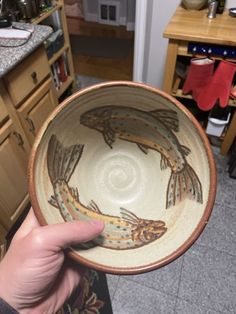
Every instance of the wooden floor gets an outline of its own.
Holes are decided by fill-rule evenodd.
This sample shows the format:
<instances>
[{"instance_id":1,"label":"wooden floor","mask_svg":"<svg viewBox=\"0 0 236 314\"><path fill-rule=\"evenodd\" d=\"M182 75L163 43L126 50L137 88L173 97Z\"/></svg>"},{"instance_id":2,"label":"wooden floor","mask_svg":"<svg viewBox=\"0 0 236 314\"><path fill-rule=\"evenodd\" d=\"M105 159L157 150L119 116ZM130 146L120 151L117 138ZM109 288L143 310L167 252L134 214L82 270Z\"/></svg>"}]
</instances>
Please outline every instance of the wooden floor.
<instances>
[{"instance_id":1,"label":"wooden floor","mask_svg":"<svg viewBox=\"0 0 236 314\"><path fill-rule=\"evenodd\" d=\"M125 58L121 59L117 59L96 57L85 56L76 54L73 54L73 58L75 73L82 75L95 77L110 80L132 80L133 66L133 50L130 55ZM67 17L67 22L69 34L75 34L79 35L88 36L114 38L123 38L134 39L134 32L128 32L125 27L121 26L116 26L104 25L97 23L87 22L82 19L71 17Z\"/></svg>"}]
</instances>

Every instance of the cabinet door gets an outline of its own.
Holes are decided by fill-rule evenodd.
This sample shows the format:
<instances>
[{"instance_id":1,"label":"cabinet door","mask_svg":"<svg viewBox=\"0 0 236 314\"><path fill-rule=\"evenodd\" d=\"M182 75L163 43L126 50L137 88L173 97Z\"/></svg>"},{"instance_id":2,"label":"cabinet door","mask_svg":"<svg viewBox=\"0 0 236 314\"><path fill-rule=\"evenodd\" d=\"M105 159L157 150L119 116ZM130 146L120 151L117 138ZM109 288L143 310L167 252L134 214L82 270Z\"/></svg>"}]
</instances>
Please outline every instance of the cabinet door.
<instances>
[{"instance_id":1,"label":"cabinet door","mask_svg":"<svg viewBox=\"0 0 236 314\"><path fill-rule=\"evenodd\" d=\"M52 82L50 78L42 85L40 89L21 106L18 111L19 116L26 134L31 144L33 144L36 135L41 126L46 119L56 106L57 104L57 100L55 96L54 92L52 88Z\"/></svg>"},{"instance_id":2,"label":"cabinet door","mask_svg":"<svg viewBox=\"0 0 236 314\"><path fill-rule=\"evenodd\" d=\"M24 146L24 143L20 134L14 128L11 119L0 128L0 222L6 230L9 230L22 212L28 201L27 170L28 154Z\"/></svg>"},{"instance_id":3,"label":"cabinet door","mask_svg":"<svg viewBox=\"0 0 236 314\"><path fill-rule=\"evenodd\" d=\"M5 247L6 241L5 237L7 233L6 229L0 224L0 262L3 257L5 253Z\"/></svg>"}]
</instances>

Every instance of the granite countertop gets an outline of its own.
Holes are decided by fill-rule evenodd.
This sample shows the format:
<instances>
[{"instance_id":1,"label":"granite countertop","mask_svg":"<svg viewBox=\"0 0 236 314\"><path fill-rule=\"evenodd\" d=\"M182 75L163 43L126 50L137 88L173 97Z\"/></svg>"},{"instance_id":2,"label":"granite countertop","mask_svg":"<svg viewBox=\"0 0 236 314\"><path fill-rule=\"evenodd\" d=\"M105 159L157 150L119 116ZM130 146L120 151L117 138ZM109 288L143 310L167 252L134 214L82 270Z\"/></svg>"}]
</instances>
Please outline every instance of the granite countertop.
<instances>
[{"instance_id":1,"label":"granite countertop","mask_svg":"<svg viewBox=\"0 0 236 314\"><path fill-rule=\"evenodd\" d=\"M30 30L28 31L33 31L31 36L27 42L25 39L6 39L0 38L0 78L2 77L19 63L39 46L44 42L44 41L53 31L51 27L43 25L37 25L26 23L14 23L13 26L18 28L25 29Z\"/></svg>"}]
</instances>

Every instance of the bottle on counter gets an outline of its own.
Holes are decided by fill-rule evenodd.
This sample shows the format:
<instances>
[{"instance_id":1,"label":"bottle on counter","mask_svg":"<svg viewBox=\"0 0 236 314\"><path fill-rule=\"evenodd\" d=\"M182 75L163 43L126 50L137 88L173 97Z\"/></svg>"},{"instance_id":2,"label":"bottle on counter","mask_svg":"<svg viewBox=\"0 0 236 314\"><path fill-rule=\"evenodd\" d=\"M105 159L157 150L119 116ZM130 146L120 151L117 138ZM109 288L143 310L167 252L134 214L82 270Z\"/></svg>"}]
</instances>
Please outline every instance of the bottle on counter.
<instances>
[{"instance_id":1,"label":"bottle on counter","mask_svg":"<svg viewBox=\"0 0 236 314\"><path fill-rule=\"evenodd\" d=\"M218 0L218 4L217 8L216 13L221 14L223 13L225 6L225 2L227 1L223 0Z\"/></svg>"}]
</instances>

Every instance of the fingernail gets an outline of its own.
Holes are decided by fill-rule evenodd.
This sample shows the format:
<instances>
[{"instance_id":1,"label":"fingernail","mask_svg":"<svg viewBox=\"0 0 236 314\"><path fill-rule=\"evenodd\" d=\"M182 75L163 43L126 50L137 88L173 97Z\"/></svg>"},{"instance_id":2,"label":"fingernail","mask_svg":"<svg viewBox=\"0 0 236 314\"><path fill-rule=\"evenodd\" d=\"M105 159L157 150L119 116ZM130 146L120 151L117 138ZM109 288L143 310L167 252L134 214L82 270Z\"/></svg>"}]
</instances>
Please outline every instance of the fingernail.
<instances>
[{"instance_id":1,"label":"fingernail","mask_svg":"<svg viewBox=\"0 0 236 314\"><path fill-rule=\"evenodd\" d=\"M104 222L99 220L92 220L88 222L90 223L90 224L97 227L102 227L100 228L104 227Z\"/></svg>"}]
</instances>

